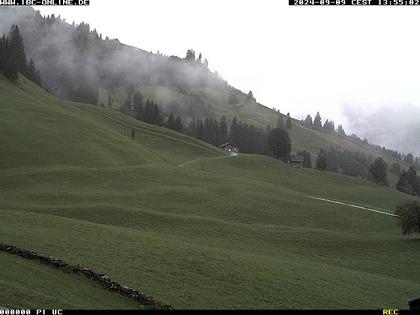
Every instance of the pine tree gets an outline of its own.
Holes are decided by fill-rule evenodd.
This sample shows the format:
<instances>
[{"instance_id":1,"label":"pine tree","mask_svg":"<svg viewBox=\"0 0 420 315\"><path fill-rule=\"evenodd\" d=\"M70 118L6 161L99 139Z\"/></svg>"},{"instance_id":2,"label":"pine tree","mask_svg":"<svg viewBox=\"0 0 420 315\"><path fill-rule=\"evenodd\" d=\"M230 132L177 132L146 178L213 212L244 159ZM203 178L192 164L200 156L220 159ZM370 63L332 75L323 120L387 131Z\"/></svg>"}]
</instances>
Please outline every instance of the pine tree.
<instances>
[{"instance_id":1,"label":"pine tree","mask_svg":"<svg viewBox=\"0 0 420 315\"><path fill-rule=\"evenodd\" d=\"M307 127L312 128L313 126L313 122L312 117L308 114L305 120L304 121L304 125Z\"/></svg>"},{"instance_id":2,"label":"pine tree","mask_svg":"<svg viewBox=\"0 0 420 315\"><path fill-rule=\"evenodd\" d=\"M400 177L398 183L397 181L396 189L401 192L412 195L413 193L414 195L414 190L412 186L410 185L409 181L409 177L406 171L403 171Z\"/></svg>"},{"instance_id":3,"label":"pine tree","mask_svg":"<svg viewBox=\"0 0 420 315\"><path fill-rule=\"evenodd\" d=\"M323 149L322 148L318 154L316 162L316 168L322 171L326 170L328 165L327 164L327 152Z\"/></svg>"},{"instance_id":4,"label":"pine tree","mask_svg":"<svg viewBox=\"0 0 420 315\"><path fill-rule=\"evenodd\" d=\"M318 129L322 129L322 122L321 117L318 111L314 120L314 128Z\"/></svg>"},{"instance_id":5,"label":"pine tree","mask_svg":"<svg viewBox=\"0 0 420 315\"><path fill-rule=\"evenodd\" d=\"M27 62L22 37L20 33L19 28L17 25L13 25L11 28L9 36L11 54L15 55L17 66L17 71L20 72L25 75L27 74Z\"/></svg>"},{"instance_id":6,"label":"pine tree","mask_svg":"<svg viewBox=\"0 0 420 315\"><path fill-rule=\"evenodd\" d=\"M12 81L16 81L18 78L18 64L16 56L12 54L11 56L10 54L10 50L7 55L4 67L4 74L8 79Z\"/></svg>"},{"instance_id":7,"label":"pine tree","mask_svg":"<svg viewBox=\"0 0 420 315\"><path fill-rule=\"evenodd\" d=\"M304 168L312 168L312 161L310 152L304 151Z\"/></svg>"},{"instance_id":8,"label":"pine tree","mask_svg":"<svg viewBox=\"0 0 420 315\"><path fill-rule=\"evenodd\" d=\"M238 148L240 148L240 143L239 126L238 121L236 117L234 117L232 121L230 130L229 135L229 140L232 144Z\"/></svg>"},{"instance_id":9,"label":"pine tree","mask_svg":"<svg viewBox=\"0 0 420 315\"><path fill-rule=\"evenodd\" d=\"M166 123L166 127L173 130L176 130L176 124L175 119L172 113L171 113L168 118L167 122Z\"/></svg>"},{"instance_id":10,"label":"pine tree","mask_svg":"<svg viewBox=\"0 0 420 315\"><path fill-rule=\"evenodd\" d=\"M255 98L252 91L251 92L251 89L247 95L247 100L251 102L256 100L255 99Z\"/></svg>"},{"instance_id":11,"label":"pine tree","mask_svg":"<svg viewBox=\"0 0 420 315\"><path fill-rule=\"evenodd\" d=\"M162 126L164 121L163 114L160 109L160 108L156 102L153 107L153 123L157 125Z\"/></svg>"},{"instance_id":12,"label":"pine tree","mask_svg":"<svg viewBox=\"0 0 420 315\"><path fill-rule=\"evenodd\" d=\"M196 58L195 51L191 49L188 49L186 55L185 60L189 62L196 61Z\"/></svg>"},{"instance_id":13,"label":"pine tree","mask_svg":"<svg viewBox=\"0 0 420 315\"><path fill-rule=\"evenodd\" d=\"M304 158L303 167L306 168L312 168L312 166L311 153L305 150L301 152L297 152L297 154L302 156Z\"/></svg>"},{"instance_id":14,"label":"pine tree","mask_svg":"<svg viewBox=\"0 0 420 315\"><path fill-rule=\"evenodd\" d=\"M404 204L397 206L395 213L397 216L404 236L413 233L420 233L420 204L418 200L410 200Z\"/></svg>"},{"instance_id":15,"label":"pine tree","mask_svg":"<svg viewBox=\"0 0 420 315\"><path fill-rule=\"evenodd\" d=\"M40 86L42 86L42 84L40 76L38 71L36 70L35 65L32 59L31 59L27 67L26 75L28 79Z\"/></svg>"},{"instance_id":16,"label":"pine tree","mask_svg":"<svg viewBox=\"0 0 420 315\"><path fill-rule=\"evenodd\" d=\"M291 141L289 136L286 130L277 128L272 130L270 134L268 136L268 143L269 147L275 158L285 160L290 153L291 149Z\"/></svg>"},{"instance_id":17,"label":"pine tree","mask_svg":"<svg viewBox=\"0 0 420 315\"><path fill-rule=\"evenodd\" d=\"M138 116L139 118L143 116L144 106L143 102L143 98L142 94L138 91L137 91L135 92L134 92L132 97L133 103L133 111L137 118Z\"/></svg>"},{"instance_id":18,"label":"pine tree","mask_svg":"<svg viewBox=\"0 0 420 315\"><path fill-rule=\"evenodd\" d=\"M175 121L175 131L182 132L183 132L184 127L183 124L182 120L180 115L178 115Z\"/></svg>"},{"instance_id":19,"label":"pine tree","mask_svg":"<svg viewBox=\"0 0 420 315\"><path fill-rule=\"evenodd\" d=\"M292 129L292 121L289 113L287 113L286 128L286 130L288 130Z\"/></svg>"},{"instance_id":20,"label":"pine tree","mask_svg":"<svg viewBox=\"0 0 420 315\"><path fill-rule=\"evenodd\" d=\"M226 120L225 116L222 116L219 123L220 133L220 144L226 143L227 142L228 134L228 129Z\"/></svg>"},{"instance_id":21,"label":"pine tree","mask_svg":"<svg viewBox=\"0 0 420 315\"><path fill-rule=\"evenodd\" d=\"M370 174L372 175L372 179L378 184L383 183L385 184L387 181L387 165L383 158L379 157L375 159L371 165L370 170Z\"/></svg>"}]
</instances>

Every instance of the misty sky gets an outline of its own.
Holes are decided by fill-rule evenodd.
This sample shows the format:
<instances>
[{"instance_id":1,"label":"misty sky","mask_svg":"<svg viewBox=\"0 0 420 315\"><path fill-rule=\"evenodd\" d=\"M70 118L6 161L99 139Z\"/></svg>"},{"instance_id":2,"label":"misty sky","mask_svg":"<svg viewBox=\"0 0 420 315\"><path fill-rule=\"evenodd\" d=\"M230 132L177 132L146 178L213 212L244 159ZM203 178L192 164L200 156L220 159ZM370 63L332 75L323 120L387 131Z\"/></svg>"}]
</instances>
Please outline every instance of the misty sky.
<instances>
[{"instance_id":1,"label":"misty sky","mask_svg":"<svg viewBox=\"0 0 420 315\"><path fill-rule=\"evenodd\" d=\"M420 7L289 7L286 0L121 0L92 0L90 7L35 7L45 14L58 13L69 22L87 22L105 36L118 38L121 42L151 51L184 56L187 49L192 48L209 59L211 70L217 70L228 82L244 91L252 90L258 101L267 106L279 108L283 113L289 112L294 116L300 118L307 113L315 114L318 109L324 117L343 123L349 131L357 127L347 119L362 114L374 113L382 106L395 108L410 105L420 108L420 34Z\"/></svg>"}]
</instances>

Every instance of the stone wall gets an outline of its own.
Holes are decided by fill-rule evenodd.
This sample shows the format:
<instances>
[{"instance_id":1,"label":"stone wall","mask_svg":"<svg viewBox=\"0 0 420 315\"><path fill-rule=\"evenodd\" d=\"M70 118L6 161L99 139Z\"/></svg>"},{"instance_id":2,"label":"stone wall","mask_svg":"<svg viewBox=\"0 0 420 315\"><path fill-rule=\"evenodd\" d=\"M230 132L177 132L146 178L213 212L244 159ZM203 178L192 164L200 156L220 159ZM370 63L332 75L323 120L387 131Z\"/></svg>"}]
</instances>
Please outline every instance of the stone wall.
<instances>
[{"instance_id":1,"label":"stone wall","mask_svg":"<svg viewBox=\"0 0 420 315\"><path fill-rule=\"evenodd\" d=\"M19 256L28 259L37 261L46 265L52 266L65 271L80 274L88 278L117 293L129 298L137 301L151 309L160 310L174 309L171 305L166 305L156 300L151 296L142 294L136 290L127 286L121 284L113 280L108 276L104 274L98 273L90 269L85 267L72 265L54 257L44 256L38 254L32 251L5 244L0 244L0 252L4 252Z\"/></svg>"}]
</instances>

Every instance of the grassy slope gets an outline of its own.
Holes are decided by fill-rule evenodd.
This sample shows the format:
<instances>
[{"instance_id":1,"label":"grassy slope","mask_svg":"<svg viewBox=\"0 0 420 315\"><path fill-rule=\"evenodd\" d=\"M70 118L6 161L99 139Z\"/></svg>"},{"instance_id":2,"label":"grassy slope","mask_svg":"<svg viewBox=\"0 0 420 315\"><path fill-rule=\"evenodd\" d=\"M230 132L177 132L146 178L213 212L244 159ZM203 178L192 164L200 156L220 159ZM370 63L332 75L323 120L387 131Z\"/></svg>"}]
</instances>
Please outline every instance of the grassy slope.
<instances>
[{"instance_id":1,"label":"grassy slope","mask_svg":"<svg viewBox=\"0 0 420 315\"><path fill-rule=\"evenodd\" d=\"M41 264L8 254L0 253L0 282L1 290L0 305L6 304L9 307L34 308L55 308L59 307L69 309L91 308L100 309L113 309L117 308L130 309L138 309L142 307L139 303L120 296L81 276L61 271Z\"/></svg>"},{"instance_id":2,"label":"grassy slope","mask_svg":"<svg viewBox=\"0 0 420 315\"><path fill-rule=\"evenodd\" d=\"M231 159L205 160L190 164L187 168L176 167L183 161L219 156L220 152L196 140L153 126L149 126L114 112L77 104L61 103L24 81L19 82L20 89L0 80L0 140L2 144L0 192L0 240L88 266L177 307L202 307L225 308L241 307L322 308L359 308L406 307L408 299L419 296L420 288L420 271L417 266L420 258L420 241L414 237L402 237L394 218L305 198L306 194L332 198L390 211L408 196L359 179L309 170L296 170L267 157L244 155ZM134 141L128 137L134 125L137 131Z\"/></svg>"}]
</instances>

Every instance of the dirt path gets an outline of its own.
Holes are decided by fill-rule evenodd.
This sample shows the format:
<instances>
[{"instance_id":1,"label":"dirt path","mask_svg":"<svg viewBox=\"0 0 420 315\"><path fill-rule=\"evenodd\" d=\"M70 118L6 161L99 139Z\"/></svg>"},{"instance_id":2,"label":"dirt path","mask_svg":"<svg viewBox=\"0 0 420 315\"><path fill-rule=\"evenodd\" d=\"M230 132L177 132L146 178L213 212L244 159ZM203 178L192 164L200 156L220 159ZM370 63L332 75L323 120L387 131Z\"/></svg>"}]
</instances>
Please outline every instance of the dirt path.
<instances>
[{"instance_id":1,"label":"dirt path","mask_svg":"<svg viewBox=\"0 0 420 315\"><path fill-rule=\"evenodd\" d=\"M184 168L187 165L195 162L202 161L206 161L217 160L221 159L232 158L238 156L238 153L233 153L233 152L229 154L231 155L215 157L203 159L197 159L184 162L178 165L178 167Z\"/></svg>"},{"instance_id":2,"label":"dirt path","mask_svg":"<svg viewBox=\"0 0 420 315\"><path fill-rule=\"evenodd\" d=\"M323 201L336 204L342 205L355 208L361 209L363 210L377 213L394 217L400 217L396 215L395 214L378 210L365 207L352 204L344 202L322 198L310 196L306 196L304 197L316 200Z\"/></svg>"}]
</instances>

